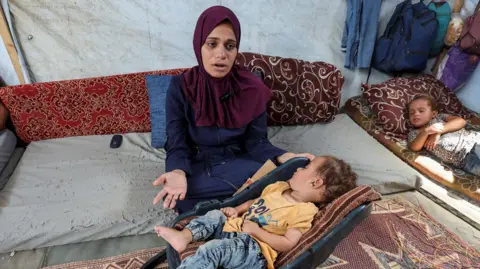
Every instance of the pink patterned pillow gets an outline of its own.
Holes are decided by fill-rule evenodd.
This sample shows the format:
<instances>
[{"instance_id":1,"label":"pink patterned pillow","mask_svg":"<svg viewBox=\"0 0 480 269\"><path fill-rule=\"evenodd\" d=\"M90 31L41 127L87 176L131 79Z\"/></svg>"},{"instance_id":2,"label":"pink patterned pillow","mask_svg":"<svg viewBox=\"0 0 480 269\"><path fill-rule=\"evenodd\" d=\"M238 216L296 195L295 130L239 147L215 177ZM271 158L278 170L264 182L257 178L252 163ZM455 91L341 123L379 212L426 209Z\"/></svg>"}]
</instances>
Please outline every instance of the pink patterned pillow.
<instances>
[{"instance_id":1,"label":"pink patterned pillow","mask_svg":"<svg viewBox=\"0 0 480 269\"><path fill-rule=\"evenodd\" d=\"M264 82L272 91L273 95L268 107L267 112L269 117L268 122L269 125L297 125L332 121L337 113L340 105L340 101L344 78L339 69L332 65L324 62L308 62L296 59L276 57L250 53L239 53L237 59L237 64L245 67L252 71L262 71Z\"/></svg>"},{"instance_id":2,"label":"pink patterned pillow","mask_svg":"<svg viewBox=\"0 0 480 269\"><path fill-rule=\"evenodd\" d=\"M472 118L472 113L465 108L454 94L441 82L430 75L424 75L417 77L401 77L393 78L382 83L372 85L362 84L362 97L366 99L377 118L384 131L404 135L408 133L409 126L407 112L407 104L416 94L427 94L434 98L438 104L440 110L445 113L461 116L465 118Z\"/></svg>"}]
</instances>

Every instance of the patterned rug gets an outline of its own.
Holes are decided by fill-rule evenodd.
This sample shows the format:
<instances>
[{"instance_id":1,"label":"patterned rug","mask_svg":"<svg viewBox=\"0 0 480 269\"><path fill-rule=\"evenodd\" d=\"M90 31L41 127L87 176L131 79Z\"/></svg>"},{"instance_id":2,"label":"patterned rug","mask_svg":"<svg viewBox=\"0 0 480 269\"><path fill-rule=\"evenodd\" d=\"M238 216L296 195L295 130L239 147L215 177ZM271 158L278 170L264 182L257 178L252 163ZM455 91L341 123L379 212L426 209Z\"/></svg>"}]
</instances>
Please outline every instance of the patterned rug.
<instances>
[{"instance_id":1,"label":"patterned rug","mask_svg":"<svg viewBox=\"0 0 480 269\"><path fill-rule=\"evenodd\" d=\"M356 227L352 233L338 245L334 252L324 264L318 267L324 269L361 269L366 268L370 269L445 268L480 268L480 252L468 245L428 215L420 208L402 199L386 199L374 203L372 214L369 218ZM127 269L140 268L143 263L163 248L143 250L118 256L97 260L79 262L49 267L44 269ZM164 264L156 268L166 269L168 265Z\"/></svg>"},{"instance_id":2,"label":"patterned rug","mask_svg":"<svg viewBox=\"0 0 480 269\"><path fill-rule=\"evenodd\" d=\"M102 259L76 262L52 266L42 268L45 269L138 269L149 259L164 249L164 247L160 248L155 248L140 250L133 252L117 256L110 257ZM156 269L168 269L168 264L164 263L157 266Z\"/></svg>"},{"instance_id":3,"label":"patterned rug","mask_svg":"<svg viewBox=\"0 0 480 269\"><path fill-rule=\"evenodd\" d=\"M402 199L386 199L374 203L371 216L355 228L351 234L337 246L334 252L324 264L318 268L352 269L369 268L375 269L438 268L480 268L480 252L465 243L454 234L432 218L420 208Z\"/></svg>"}]
</instances>

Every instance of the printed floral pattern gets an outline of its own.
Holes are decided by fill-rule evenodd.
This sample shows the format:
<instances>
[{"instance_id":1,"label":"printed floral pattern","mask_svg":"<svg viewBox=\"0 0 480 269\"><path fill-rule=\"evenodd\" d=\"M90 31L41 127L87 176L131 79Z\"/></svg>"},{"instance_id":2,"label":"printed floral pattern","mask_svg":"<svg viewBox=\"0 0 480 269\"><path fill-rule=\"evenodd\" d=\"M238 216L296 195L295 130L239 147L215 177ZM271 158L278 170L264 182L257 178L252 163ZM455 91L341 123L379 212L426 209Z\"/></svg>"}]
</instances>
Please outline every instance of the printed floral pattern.
<instances>
[{"instance_id":1,"label":"printed floral pattern","mask_svg":"<svg viewBox=\"0 0 480 269\"><path fill-rule=\"evenodd\" d=\"M468 119L475 115L465 108L454 94L442 83L429 74L424 76L407 78L408 77L399 77L388 80L383 83L372 85L362 84L362 96L369 104L379 123L385 131L403 136L407 134L409 129L407 111L407 104L416 94L428 94L437 101L440 110L444 113L458 115Z\"/></svg>"},{"instance_id":2,"label":"printed floral pattern","mask_svg":"<svg viewBox=\"0 0 480 269\"><path fill-rule=\"evenodd\" d=\"M22 140L26 142L65 137L135 132L150 132L150 114L147 90L145 83L145 74L156 74L173 75L181 73L184 69L168 70L112 76L22 85L0 88L0 98L10 112L17 133Z\"/></svg>"},{"instance_id":3,"label":"printed floral pattern","mask_svg":"<svg viewBox=\"0 0 480 269\"><path fill-rule=\"evenodd\" d=\"M396 155L426 175L440 183L462 193L471 198L480 201L480 176L475 176L467 173L449 164L443 162L427 151L413 152L408 149L406 140L406 136L392 133L384 130L367 102L364 98L358 96L349 99L344 106L347 114L365 130L382 144ZM423 166L415 161L420 156L424 156L434 160L441 164L446 170L451 171L454 175L454 181L450 183L450 180L439 176L433 171L437 168L431 167ZM480 129L480 116L472 114L468 121L468 128L476 129Z\"/></svg>"},{"instance_id":4,"label":"printed floral pattern","mask_svg":"<svg viewBox=\"0 0 480 269\"><path fill-rule=\"evenodd\" d=\"M272 91L273 95L268 107L269 125L300 125L321 122L329 122L333 120L339 109L341 93L344 81L344 78L340 71L333 65L323 62L308 62L295 59L278 57L249 53L240 53L237 58L237 63L248 68L251 71L261 71L264 78L264 82Z\"/></svg>"}]
</instances>

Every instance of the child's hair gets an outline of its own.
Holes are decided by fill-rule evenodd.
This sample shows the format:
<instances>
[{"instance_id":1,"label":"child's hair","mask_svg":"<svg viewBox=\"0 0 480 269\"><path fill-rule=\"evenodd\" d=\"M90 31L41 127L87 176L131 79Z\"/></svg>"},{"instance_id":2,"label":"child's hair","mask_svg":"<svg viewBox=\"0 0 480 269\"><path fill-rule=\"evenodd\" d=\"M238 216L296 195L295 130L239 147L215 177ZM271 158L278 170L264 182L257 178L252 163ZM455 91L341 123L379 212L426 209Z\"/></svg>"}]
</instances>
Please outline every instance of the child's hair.
<instances>
[{"instance_id":1,"label":"child's hair","mask_svg":"<svg viewBox=\"0 0 480 269\"><path fill-rule=\"evenodd\" d=\"M333 200L337 198L356 187L357 174L352 171L351 166L342 160L336 158L332 156L325 156L325 160L322 166L317 169L317 171L320 175L324 181L325 187L324 196L328 202Z\"/></svg>"},{"instance_id":2,"label":"child's hair","mask_svg":"<svg viewBox=\"0 0 480 269\"><path fill-rule=\"evenodd\" d=\"M410 107L411 103L417 100L424 100L428 102L433 112L434 111L438 111L438 106L435 100L431 96L424 94L417 94L419 95L415 95L412 100L408 103L407 108L408 110ZM408 114L408 111L407 112Z\"/></svg>"}]
</instances>

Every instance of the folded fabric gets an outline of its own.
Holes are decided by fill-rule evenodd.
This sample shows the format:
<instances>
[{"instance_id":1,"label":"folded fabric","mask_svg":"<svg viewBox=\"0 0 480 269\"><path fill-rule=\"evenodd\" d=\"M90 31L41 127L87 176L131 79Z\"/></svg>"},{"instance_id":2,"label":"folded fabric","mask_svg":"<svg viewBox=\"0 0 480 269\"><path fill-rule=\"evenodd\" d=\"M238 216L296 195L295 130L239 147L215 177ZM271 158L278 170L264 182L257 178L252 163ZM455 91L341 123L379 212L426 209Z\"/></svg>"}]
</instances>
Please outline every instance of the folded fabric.
<instances>
[{"instance_id":1,"label":"folded fabric","mask_svg":"<svg viewBox=\"0 0 480 269\"><path fill-rule=\"evenodd\" d=\"M168 75L146 75L145 79L148 91L150 111L151 129L151 143L152 147L157 148L164 148L166 141L166 114L165 103L166 97L172 76Z\"/></svg>"}]
</instances>

